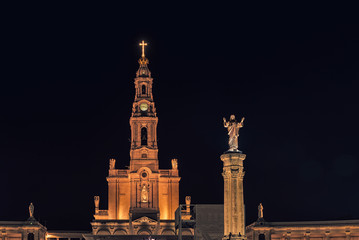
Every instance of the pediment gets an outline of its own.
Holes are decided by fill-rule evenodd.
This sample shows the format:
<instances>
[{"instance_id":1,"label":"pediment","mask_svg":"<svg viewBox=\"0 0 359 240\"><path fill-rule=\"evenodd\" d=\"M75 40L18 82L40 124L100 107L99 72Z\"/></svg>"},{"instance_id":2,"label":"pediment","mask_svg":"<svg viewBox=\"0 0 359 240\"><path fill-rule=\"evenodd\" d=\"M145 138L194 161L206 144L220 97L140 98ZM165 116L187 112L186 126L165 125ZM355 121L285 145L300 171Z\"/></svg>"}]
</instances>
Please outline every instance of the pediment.
<instances>
[{"instance_id":1,"label":"pediment","mask_svg":"<svg viewBox=\"0 0 359 240\"><path fill-rule=\"evenodd\" d=\"M157 223L157 221L152 219L145 216L141 217L131 222L136 223L150 223L148 224L153 223Z\"/></svg>"}]
</instances>

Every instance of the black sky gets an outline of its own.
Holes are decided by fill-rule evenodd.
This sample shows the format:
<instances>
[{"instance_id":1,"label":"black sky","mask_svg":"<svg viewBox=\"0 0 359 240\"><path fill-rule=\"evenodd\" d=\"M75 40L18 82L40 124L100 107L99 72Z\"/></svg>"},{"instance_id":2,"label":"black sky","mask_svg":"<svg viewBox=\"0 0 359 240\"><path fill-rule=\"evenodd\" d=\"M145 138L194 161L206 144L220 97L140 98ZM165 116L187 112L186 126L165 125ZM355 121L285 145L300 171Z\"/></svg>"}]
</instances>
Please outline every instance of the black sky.
<instances>
[{"instance_id":1,"label":"black sky","mask_svg":"<svg viewBox=\"0 0 359 240\"><path fill-rule=\"evenodd\" d=\"M222 164L218 156L226 150L227 136L221 119L235 113L237 117L246 116L245 127L240 130L240 148L247 154L245 184L246 219L248 224L255 220L258 202L263 202L265 219L269 221L359 219L359 155L358 151L359 25L355 18L354 6L318 5L249 4L168 2L156 4L149 2L117 5L69 5L31 4L2 7L1 47L0 182L0 220L26 220L28 203L35 203L35 216L50 229L89 230L93 212L93 195L101 195L101 208L107 208L107 183L108 158L117 158L117 168L123 168L129 164L129 120L134 93L133 79L138 66L140 51L138 44L142 39L148 42L147 55L154 80L154 94L159 120L158 128L160 168L170 168L170 158L178 158L181 178L180 199L183 203L185 195L191 195L193 203L223 203Z\"/></svg>"}]
</instances>

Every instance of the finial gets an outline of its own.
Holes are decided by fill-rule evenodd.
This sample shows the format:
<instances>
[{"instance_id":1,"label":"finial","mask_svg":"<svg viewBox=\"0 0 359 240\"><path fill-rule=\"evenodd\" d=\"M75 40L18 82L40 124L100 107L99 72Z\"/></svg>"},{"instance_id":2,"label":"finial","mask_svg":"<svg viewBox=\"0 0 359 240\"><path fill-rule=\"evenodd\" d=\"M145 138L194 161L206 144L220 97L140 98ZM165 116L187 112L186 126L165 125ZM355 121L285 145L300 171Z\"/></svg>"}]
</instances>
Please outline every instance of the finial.
<instances>
[{"instance_id":1,"label":"finial","mask_svg":"<svg viewBox=\"0 0 359 240\"><path fill-rule=\"evenodd\" d=\"M138 44L142 47L142 56L138 61L140 65L140 67L136 73L136 77L151 77L151 74L147 66L149 64L149 60L145 57L145 46L149 45L142 40L142 42Z\"/></svg>"},{"instance_id":2,"label":"finial","mask_svg":"<svg viewBox=\"0 0 359 240\"><path fill-rule=\"evenodd\" d=\"M173 159L171 160L172 168L173 170L177 170L178 168L178 160L177 159Z\"/></svg>"},{"instance_id":3,"label":"finial","mask_svg":"<svg viewBox=\"0 0 359 240\"><path fill-rule=\"evenodd\" d=\"M191 196L186 196L185 199L186 205L190 205L191 203Z\"/></svg>"},{"instance_id":4,"label":"finial","mask_svg":"<svg viewBox=\"0 0 359 240\"><path fill-rule=\"evenodd\" d=\"M142 42L138 45L142 46L142 58L145 58L145 46L149 45L148 44L144 42L144 40L142 40Z\"/></svg>"},{"instance_id":5,"label":"finial","mask_svg":"<svg viewBox=\"0 0 359 240\"><path fill-rule=\"evenodd\" d=\"M263 206L261 202L258 207L258 219L263 219Z\"/></svg>"},{"instance_id":6,"label":"finial","mask_svg":"<svg viewBox=\"0 0 359 240\"><path fill-rule=\"evenodd\" d=\"M99 211L99 207L100 197L98 196L94 196L95 211L96 215Z\"/></svg>"},{"instance_id":7,"label":"finial","mask_svg":"<svg viewBox=\"0 0 359 240\"><path fill-rule=\"evenodd\" d=\"M186 207L186 212L189 213L190 213L190 208L191 200L191 196L187 196L185 197Z\"/></svg>"},{"instance_id":8,"label":"finial","mask_svg":"<svg viewBox=\"0 0 359 240\"><path fill-rule=\"evenodd\" d=\"M109 162L109 169L111 170L115 169L115 165L116 161L115 159L110 159Z\"/></svg>"}]
</instances>

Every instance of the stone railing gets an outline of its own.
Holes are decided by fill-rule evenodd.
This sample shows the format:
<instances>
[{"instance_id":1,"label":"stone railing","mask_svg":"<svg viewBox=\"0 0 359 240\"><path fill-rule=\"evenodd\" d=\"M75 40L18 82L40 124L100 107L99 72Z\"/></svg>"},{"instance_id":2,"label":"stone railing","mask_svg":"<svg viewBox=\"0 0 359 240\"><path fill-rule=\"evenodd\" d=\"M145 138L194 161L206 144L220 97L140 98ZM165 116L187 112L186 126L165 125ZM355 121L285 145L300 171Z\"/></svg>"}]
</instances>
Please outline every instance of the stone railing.
<instances>
[{"instance_id":1,"label":"stone railing","mask_svg":"<svg viewBox=\"0 0 359 240\"><path fill-rule=\"evenodd\" d=\"M95 214L98 215L103 216L107 216L108 214L108 210L97 210L99 211Z\"/></svg>"}]
</instances>

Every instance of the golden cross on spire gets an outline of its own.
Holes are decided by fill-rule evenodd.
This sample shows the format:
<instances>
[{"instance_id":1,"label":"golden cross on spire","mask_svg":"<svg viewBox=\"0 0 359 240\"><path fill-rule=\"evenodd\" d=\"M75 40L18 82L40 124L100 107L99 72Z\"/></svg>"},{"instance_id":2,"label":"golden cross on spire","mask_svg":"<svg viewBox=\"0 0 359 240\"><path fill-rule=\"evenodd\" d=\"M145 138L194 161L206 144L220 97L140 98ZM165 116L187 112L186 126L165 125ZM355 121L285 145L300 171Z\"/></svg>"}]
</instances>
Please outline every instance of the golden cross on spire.
<instances>
[{"instance_id":1,"label":"golden cross on spire","mask_svg":"<svg viewBox=\"0 0 359 240\"><path fill-rule=\"evenodd\" d=\"M142 46L142 56L144 59L145 55L145 46L147 46L147 42L146 44L142 39L142 42L138 45Z\"/></svg>"}]
</instances>

